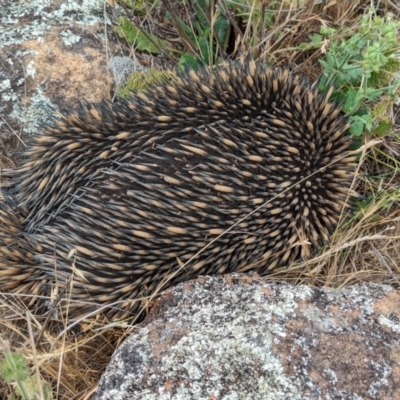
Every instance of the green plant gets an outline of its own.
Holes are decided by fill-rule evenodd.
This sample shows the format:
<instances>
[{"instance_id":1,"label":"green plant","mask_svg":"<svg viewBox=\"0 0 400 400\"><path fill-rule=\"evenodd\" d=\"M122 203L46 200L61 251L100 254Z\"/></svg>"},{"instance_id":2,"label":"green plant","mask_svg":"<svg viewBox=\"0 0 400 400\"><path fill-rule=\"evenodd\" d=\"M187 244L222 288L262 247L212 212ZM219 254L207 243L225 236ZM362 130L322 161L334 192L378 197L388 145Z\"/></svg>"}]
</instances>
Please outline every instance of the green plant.
<instances>
[{"instance_id":1,"label":"green plant","mask_svg":"<svg viewBox=\"0 0 400 400\"><path fill-rule=\"evenodd\" d=\"M31 375L27 366L25 358L21 354L13 352L10 349L8 343L0 339L0 347L4 356L4 359L0 366L1 375L5 382L12 385L15 389L15 395L20 397L24 400L34 400L39 399L48 400L52 400L52 390L50 384L42 380L35 375ZM9 400L17 398L12 393Z\"/></svg>"},{"instance_id":2,"label":"green plant","mask_svg":"<svg viewBox=\"0 0 400 400\"><path fill-rule=\"evenodd\" d=\"M138 27L129 21L131 20L124 16L119 19L119 25L114 28L115 31L120 37L125 39L130 44L135 46L138 50L143 51L154 54L160 54L163 50L168 48L167 43L156 36L146 31L144 28Z\"/></svg>"},{"instance_id":3,"label":"green plant","mask_svg":"<svg viewBox=\"0 0 400 400\"><path fill-rule=\"evenodd\" d=\"M170 55L179 54L178 66L183 68L188 66L195 69L202 65L212 65L237 51L240 46L257 53L265 29L273 24L275 14L266 10L266 3L261 0L255 0L250 3L246 0L224 0L220 2L213 0L181 0L175 3L168 0L161 0L157 3L149 0L134 1L130 0L117 0L125 10L127 14L119 19L119 24L114 29L117 34L139 50L159 55L163 51ZM151 7L158 7L162 4L166 11L165 17L175 28L183 45L183 50L178 50L142 26L138 21L147 15L146 11ZM279 7L279 2L271 2L270 7Z\"/></svg>"},{"instance_id":4,"label":"green plant","mask_svg":"<svg viewBox=\"0 0 400 400\"><path fill-rule=\"evenodd\" d=\"M167 1L163 2L168 11L166 17L174 23L185 47L185 51L181 54L178 65L181 67L189 66L196 69L200 64L213 65L217 58L223 56L226 51L230 28L229 23L221 7L216 7L213 0L184 1L183 3L187 10L193 17L185 21L176 14L169 5Z\"/></svg>"},{"instance_id":5,"label":"green plant","mask_svg":"<svg viewBox=\"0 0 400 400\"><path fill-rule=\"evenodd\" d=\"M400 79L393 80L394 73L400 68L397 56L398 45L397 32L400 27L399 21L393 21L389 18L382 18L375 15L374 9L370 9L368 13L362 19L357 33L348 29L338 31L332 28L322 27L319 34L311 37L311 46L315 48L329 42L329 48L324 59L320 60L323 70L320 86L321 90L326 90L333 82L335 86L333 98L343 103L343 110L349 115L350 133L355 136L360 136L363 132L372 133L382 136L389 132L391 128L389 110L396 92L400 86ZM386 101L381 101L379 107L375 106L375 101L386 97Z\"/></svg>"},{"instance_id":6,"label":"green plant","mask_svg":"<svg viewBox=\"0 0 400 400\"><path fill-rule=\"evenodd\" d=\"M166 81L171 77L172 73L171 70L161 71L154 68L147 71L134 71L130 76L126 82L122 87L118 88L117 93L119 97L123 98L127 98L131 96L134 92L138 91L142 91L146 89L150 86L161 82Z\"/></svg>"}]
</instances>

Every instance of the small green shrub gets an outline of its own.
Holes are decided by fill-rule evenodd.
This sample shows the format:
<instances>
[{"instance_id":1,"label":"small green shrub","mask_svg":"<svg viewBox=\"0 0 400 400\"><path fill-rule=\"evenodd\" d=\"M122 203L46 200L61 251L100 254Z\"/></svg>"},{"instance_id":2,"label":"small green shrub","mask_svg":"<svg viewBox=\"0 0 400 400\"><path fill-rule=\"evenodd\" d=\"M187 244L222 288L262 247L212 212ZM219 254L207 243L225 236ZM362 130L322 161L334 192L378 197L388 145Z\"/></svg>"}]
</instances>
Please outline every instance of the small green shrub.
<instances>
[{"instance_id":1,"label":"small green shrub","mask_svg":"<svg viewBox=\"0 0 400 400\"><path fill-rule=\"evenodd\" d=\"M9 399L14 399L18 396L24 400L35 400L41 398L45 400L49 400L53 399L52 394L52 389L49 383L38 379L36 375L31 375L23 355L11 351L7 342L0 339L0 343L4 359L0 365L1 375L5 382L11 385L15 391L15 395L12 393ZM40 396L42 392L43 397Z\"/></svg>"},{"instance_id":2,"label":"small green shrub","mask_svg":"<svg viewBox=\"0 0 400 400\"><path fill-rule=\"evenodd\" d=\"M320 86L321 90L325 90L334 82L335 90L332 97L343 104L343 110L349 115L350 133L358 138L363 132L384 136L392 128L389 116L389 111L400 85L400 79L393 79L395 73L399 68L399 62L397 58L397 52L399 48L397 33L400 26L399 21L394 21L389 18L383 18L376 16L374 10L370 9L369 13L362 18L359 29L355 32L347 28L340 31L332 28L322 27L319 34L315 35L311 38L311 47L321 47L329 43L325 58L320 60L323 70ZM301 44L305 47L310 48L310 44ZM381 99L380 104L376 103L377 99Z\"/></svg>"}]
</instances>

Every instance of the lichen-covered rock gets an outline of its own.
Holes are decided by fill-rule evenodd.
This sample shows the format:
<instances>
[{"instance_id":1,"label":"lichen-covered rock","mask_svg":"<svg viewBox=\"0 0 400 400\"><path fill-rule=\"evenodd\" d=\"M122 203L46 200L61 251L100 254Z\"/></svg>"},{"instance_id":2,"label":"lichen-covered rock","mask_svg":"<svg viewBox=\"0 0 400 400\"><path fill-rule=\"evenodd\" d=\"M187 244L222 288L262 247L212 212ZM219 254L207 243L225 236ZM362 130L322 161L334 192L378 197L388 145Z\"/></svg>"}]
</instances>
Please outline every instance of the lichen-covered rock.
<instances>
[{"instance_id":1,"label":"lichen-covered rock","mask_svg":"<svg viewBox=\"0 0 400 400\"><path fill-rule=\"evenodd\" d=\"M124 343L116 352L100 382L96 400L149 399L253 399L400 399L400 293L388 286L371 284L359 285L340 290L278 284L240 275L228 275L224 277L202 278L182 284L164 293L151 314Z\"/></svg>"},{"instance_id":2,"label":"lichen-covered rock","mask_svg":"<svg viewBox=\"0 0 400 400\"><path fill-rule=\"evenodd\" d=\"M2 144L7 143L22 131L28 134L36 133L40 124L48 119L57 108L69 107L83 99L94 102L109 97L114 80L108 70L107 56L120 52L119 44L113 40L111 22L112 15L111 10L102 0L72 0L67 2L62 0L32 0L30 1L10 1L0 5L0 112L4 117L0 122L0 129Z\"/></svg>"},{"instance_id":3,"label":"lichen-covered rock","mask_svg":"<svg viewBox=\"0 0 400 400\"><path fill-rule=\"evenodd\" d=\"M135 59L126 56L120 57L122 56L116 56L111 59L108 65L110 70L113 75L116 86L119 87L125 84L133 72L138 70L147 72L148 69L141 66Z\"/></svg>"}]
</instances>

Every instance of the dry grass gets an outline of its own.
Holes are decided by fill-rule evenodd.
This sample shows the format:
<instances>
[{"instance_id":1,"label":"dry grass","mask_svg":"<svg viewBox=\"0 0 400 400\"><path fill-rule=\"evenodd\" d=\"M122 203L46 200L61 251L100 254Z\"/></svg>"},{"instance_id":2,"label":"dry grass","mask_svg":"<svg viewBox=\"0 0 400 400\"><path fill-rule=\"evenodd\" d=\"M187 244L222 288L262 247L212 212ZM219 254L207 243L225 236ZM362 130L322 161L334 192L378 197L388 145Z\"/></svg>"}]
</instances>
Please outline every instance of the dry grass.
<instances>
[{"instance_id":1,"label":"dry grass","mask_svg":"<svg viewBox=\"0 0 400 400\"><path fill-rule=\"evenodd\" d=\"M44 328L43 321L38 319L28 311L19 306L19 302L16 298L15 302L1 300L0 308L4 313L0 321L1 337L12 343L12 350L22 354L32 368L32 374L38 370L45 381L52 383L55 398L68 399L85 399L93 391L101 373L105 368L115 348L130 330L128 329L106 328L103 321L91 321L82 325L74 331L68 331L65 323L52 323ZM0 392L0 398L6 398L10 388L4 386ZM40 342L36 343L39 336L41 336Z\"/></svg>"},{"instance_id":2,"label":"dry grass","mask_svg":"<svg viewBox=\"0 0 400 400\"><path fill-rule=\"evenodd\" d=\"M359 165L359 175L354 189L372 200L362 208L356 210L352 216L343 216L343 223L323 250L310 260L276 272L265 279L338 288L352 284L364 282L386 283L399 288L400 276L400 208L398 204L400 196L399 162L400 158L400 117L393 112L392 118L394 125L394 131L382 139L366 138ZM32 375L39 373L43 379L52 384L55 398L64 399L89 399L114 350L134 328L132 322L115 325L104 320L91 318L82 321L71 329L69 321L48 322L31 314L22 304L19 298L0 300L0 333L2 338L10 342L12 350L23 354L31 367ZM309 34L317 32L321 24L356 26L358 19L371 2L367 1L342 0L329 2L317 12L310 6L298 9L285 3L277 11L278 17L274 26L262 34L257 48L249 48L246 35L237 42L235 51L245 48L251 52L257 51L274 64L295 64L299 72L314 78L319 74L318 52L302 52L295 48L300 43L307 40ZM9 167L13 165L9 150L3 147L1 163ZM5 399L11 390L5 383L0 389L0 397ZM389 2L382 2L382 12L396 11ZM244 34L251 35L251 31Z\"/></svg>"}]
</instances>

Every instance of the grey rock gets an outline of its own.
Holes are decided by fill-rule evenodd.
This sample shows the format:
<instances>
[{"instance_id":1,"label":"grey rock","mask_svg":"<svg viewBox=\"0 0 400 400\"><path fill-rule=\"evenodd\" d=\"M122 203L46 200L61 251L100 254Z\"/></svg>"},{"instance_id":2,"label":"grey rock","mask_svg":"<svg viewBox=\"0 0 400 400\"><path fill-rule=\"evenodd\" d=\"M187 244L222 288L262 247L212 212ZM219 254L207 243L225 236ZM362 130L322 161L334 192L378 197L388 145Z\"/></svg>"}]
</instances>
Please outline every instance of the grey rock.
<instances>
[{"instance_id":1,"label":"grey rock","mask_svg":"<svg viewBox=\"0 0 400 400\"><path fill-rule=\"evenodd\" d=\"M113 74L114 80L117 86L121 86L124 85L130 76L134 71L141 71L147 69L143 67L139 63L134 61L132 58L124 56L116 56L111 59L109 63L109 68L112 74Z\"/></svg>"},{"instance_id":2,"label":"grey rock","mask_svg":"<svg viewBox=\"0 0 400 400\"><path fill-rule=\"evenodd\" d=\"M165 400L170 399L360 399L366 398L400 399L400 293L389 286L371 284L357 285L341 290L273 283L260 278L234 274L223 277L207 277L184 283L165 292L147 318L115 353L101 380L96 400L149 399Z\"/></svg>"},{"instance_id":3,"label":"grey rock","mask_svg":"<svg viewBox=\"0 0 400 400\"><path fill-rule=\"evenodd\" d=\"M28 135L38 133L43 123L51 119L56 109L70 108L83 100L97 102L104 98L109 98L112 81L107 69L107 54L118 54L121 49L111 28L112 10L103 0L72 0L67 2L63 0L9 1L0 6L0 148L3 154L24 146L24 138L21 138L21 133Z\"/></svg>"}]
</instances>

